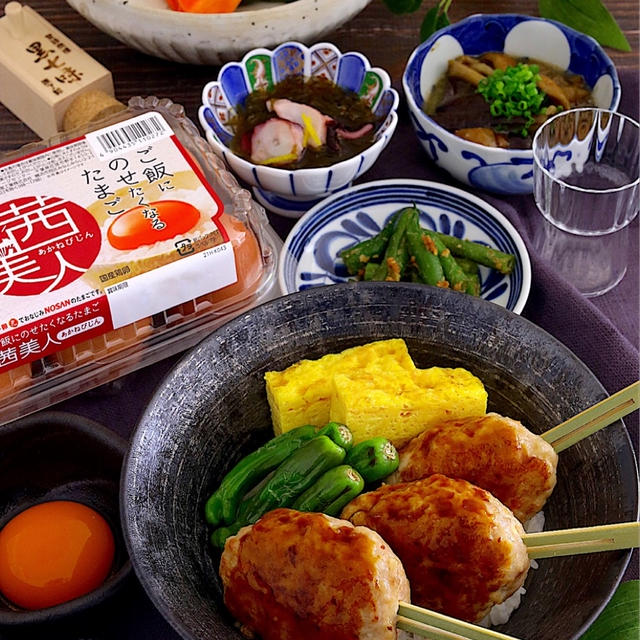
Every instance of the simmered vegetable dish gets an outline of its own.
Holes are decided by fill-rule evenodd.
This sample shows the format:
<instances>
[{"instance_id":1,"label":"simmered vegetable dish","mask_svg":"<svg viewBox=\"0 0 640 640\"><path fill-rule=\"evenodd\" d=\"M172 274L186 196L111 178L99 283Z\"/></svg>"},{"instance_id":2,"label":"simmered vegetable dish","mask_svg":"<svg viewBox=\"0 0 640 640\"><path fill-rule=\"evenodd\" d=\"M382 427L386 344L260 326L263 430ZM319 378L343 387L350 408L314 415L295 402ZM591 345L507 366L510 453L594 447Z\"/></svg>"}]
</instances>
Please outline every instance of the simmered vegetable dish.
<instances>
[{"instance_id":1,"label":"simmered vegetable dish","mask_svg":"<svg viewBox=\"0 0 640 640\"><path fill-rule=\"evenodd\" d=\"M463 55L449 61L447 72L437 82L424 105L424 111L443 127L458 136L473 142L487 146L506 148L530 148L536 129L549 117L562 110L593 105L592 95L582 76L569 73L537 60L529 59L517 59L501 52L488 52L478 56Z\"/></svg>"}]
</instances>

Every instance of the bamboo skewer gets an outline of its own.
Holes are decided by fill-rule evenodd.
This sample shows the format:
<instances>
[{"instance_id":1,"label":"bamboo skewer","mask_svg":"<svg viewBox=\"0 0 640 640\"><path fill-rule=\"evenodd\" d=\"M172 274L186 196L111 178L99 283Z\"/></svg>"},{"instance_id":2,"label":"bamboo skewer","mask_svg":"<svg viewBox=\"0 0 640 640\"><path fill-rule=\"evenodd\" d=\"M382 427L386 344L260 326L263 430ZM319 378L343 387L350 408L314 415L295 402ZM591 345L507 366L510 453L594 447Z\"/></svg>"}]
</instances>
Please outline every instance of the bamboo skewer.
<instances>
[{"instance_id":1,"label":"bamboo skewer","mask_svg":"<svg viewBox=\"0 0 640 640\"><path fill-rule=\"evenodd\" d=\"M395 625L400 629L427 637L431 640L517 640L511 636L464 621L408 603L400 602Z\"/></svg>"},{"instance_id":2,"label":"bamboo skewer","mask_svg":"<svg viewBox=\"0 0 640 640\"><path fill-rule=\"evenodd\" d=\"M589 527L525 534L522 538L526 545L529 557L533 559L626 549L640 547L640 521L623 523L602 525Z\"/></svg>"},{"instance_id":3,"label":"bamboo skewer","mask_svg":"<svg viewBox=\"0 0 640 640\"><path fill-rule=\"evenodd\" d=\"M557 453L563 450L623 417L640 407L640 382L635 382L627 387L542 434L541 438L550 443Z\"/></svg>"}]
</instances>

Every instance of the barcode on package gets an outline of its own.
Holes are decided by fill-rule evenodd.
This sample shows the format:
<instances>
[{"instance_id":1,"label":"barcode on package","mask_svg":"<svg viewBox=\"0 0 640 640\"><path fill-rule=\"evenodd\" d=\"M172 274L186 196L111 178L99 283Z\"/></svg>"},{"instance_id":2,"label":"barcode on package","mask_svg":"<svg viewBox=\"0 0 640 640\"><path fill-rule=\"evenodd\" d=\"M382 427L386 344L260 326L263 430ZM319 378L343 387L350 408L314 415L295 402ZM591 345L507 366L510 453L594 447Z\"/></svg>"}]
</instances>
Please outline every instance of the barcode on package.
<instances>
[{"instance_id":1,"label":"barcode on package","mask_svg":"<svg viewBox=\"0 0 640 640\"><path fill-rule=\"evenodd\" d=\"M100 159L110 158L123 152L133 150L146 145L150 142L171 136L173 132L162 116L156 112L150 112L125 121L87 134L85 138L96 157Z\"/></svg>"}]
</instances>

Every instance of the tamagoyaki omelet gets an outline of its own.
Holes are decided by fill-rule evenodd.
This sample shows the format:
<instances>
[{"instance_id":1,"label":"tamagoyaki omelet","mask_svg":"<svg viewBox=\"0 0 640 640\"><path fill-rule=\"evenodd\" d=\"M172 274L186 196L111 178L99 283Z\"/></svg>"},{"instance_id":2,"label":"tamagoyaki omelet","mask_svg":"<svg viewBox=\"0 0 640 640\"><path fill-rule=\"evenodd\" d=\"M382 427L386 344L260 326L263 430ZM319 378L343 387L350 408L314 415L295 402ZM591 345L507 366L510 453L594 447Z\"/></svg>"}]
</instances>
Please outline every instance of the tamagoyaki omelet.
<instances>
[{"instance_id":1,"label":"tamagoyaki omelet","mask_svg":"<svg viewBox=\"0 0 640 640\"><path fill-rule=\"evenodd\" d=\"M272 371L265 374L267 395L271 411L274 431L276 435L304 424L322 425L332 420L346 424L352 432L356 443L374 436L388 437L397 448L428 427L443 420L486 414L487 394L481 381L465 369L434 367L423 369L416 369L403 339L391 339L374 342L351 348L336 354L328 354L316 360L303 360L280 372Z\"/></svg>"}]
</instances>

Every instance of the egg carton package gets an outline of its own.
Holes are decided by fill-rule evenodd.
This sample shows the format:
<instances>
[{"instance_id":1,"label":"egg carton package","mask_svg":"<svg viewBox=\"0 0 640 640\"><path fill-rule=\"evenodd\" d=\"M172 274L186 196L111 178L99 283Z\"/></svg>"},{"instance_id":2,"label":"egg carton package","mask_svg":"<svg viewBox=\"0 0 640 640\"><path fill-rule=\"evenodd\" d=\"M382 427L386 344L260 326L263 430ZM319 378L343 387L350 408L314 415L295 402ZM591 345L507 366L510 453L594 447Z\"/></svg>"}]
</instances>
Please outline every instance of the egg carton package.
<instances>
[{"instance_id":1,"label":"egg carton package","mask_svg":"<svg viewBox=\"0 0 640 640\"><path fill-rule=\"evenodd\" d=\"M127 108L73 132L33 144L0 158L0 424L31 413L190 347L232 317L277 295L275 271L281 243L262 209L239 184L210 149L180 106L166 99L134 97Z\"/></svg>"}]
</instances>

